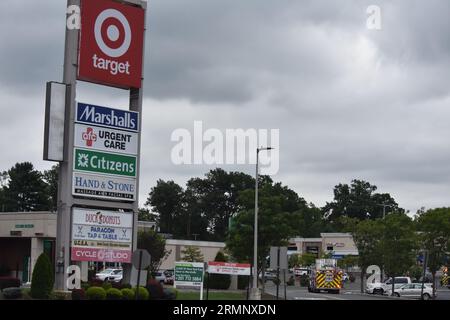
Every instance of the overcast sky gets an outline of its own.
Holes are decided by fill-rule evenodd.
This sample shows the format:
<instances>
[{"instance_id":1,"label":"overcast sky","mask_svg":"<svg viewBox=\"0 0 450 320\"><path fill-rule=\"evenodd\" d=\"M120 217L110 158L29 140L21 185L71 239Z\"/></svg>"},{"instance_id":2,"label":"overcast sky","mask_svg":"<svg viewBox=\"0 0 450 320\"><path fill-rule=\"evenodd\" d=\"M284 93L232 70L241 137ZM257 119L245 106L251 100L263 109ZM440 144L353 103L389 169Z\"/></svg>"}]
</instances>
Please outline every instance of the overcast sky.
<instances>
[{"instance_id":1,"label":"overcast sky","mask_svg":"<svg viewBox=\"0 0 450 320\"><path fill-rule=\"evenodd\" d=\"M339 183L349 183L353 179L364 179L378 186L378 192L389 192L402 207L414 212L421 207L450 206L450 40L450 2L446 0L328 0L264 0L242 1L208 0L151 0L147 17L141 168L140 201L141 205L157 179L172 179L183 185L191 176L201 176L215 166L199 165L174 165L171 160L171 151L176 143L171 141L171 133L179 127L193 132L194 120L203 121L203 128L232 129L279 129L279 172L272 178L291 187L307 200L320 206L333 199L333 187ZM30 161L40 170L49 169L53 163L42 161L45 91L46 80L62 81L66 0L2 0L0 4L0 170L7 170L17 162ZM127 107L127 91L78 82L77 101L119 108ZM367 30L367 7L373 3L381 8L381 30ZM254 164L222 167L227 170L240 170L254 175Z\"/></svg>"}]
</instances>

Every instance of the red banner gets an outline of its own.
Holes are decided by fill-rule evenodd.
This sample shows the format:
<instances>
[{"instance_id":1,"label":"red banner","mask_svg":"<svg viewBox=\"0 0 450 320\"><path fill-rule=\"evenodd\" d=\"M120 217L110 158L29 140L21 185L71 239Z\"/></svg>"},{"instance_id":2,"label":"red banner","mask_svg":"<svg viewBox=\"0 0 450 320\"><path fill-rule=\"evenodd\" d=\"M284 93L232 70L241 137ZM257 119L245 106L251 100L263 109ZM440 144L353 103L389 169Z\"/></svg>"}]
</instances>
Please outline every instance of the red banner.
<instances>
[{"instance_id":1,"label":"red banner","mask_svg":"<svg viewBox=\"0 0 450 320\"><path fill-rule=\"evenodd\" d=\"M93 1L81 0L81 26L79 50L79 60L78 79L106 85L124 88L141 88L144 21L144 9L115 2L110 0L97 0Z\"/></svg>"}]
</instances>

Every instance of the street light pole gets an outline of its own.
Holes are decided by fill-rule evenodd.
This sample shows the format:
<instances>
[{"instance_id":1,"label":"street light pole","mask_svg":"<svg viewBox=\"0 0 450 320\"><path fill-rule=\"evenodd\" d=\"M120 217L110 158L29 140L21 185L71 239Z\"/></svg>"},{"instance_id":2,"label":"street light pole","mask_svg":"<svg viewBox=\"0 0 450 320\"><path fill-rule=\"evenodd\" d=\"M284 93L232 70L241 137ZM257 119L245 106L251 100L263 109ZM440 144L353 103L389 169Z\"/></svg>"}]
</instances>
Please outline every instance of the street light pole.
<instances>
[{"instance_id":1,"label":"street light pole","mask_svg":"<svg viewBox=\"0 0 450 320\"><path fill-rule=\"evenodd\" d=\"M255 186L255 206L254 229L254 237L253 270L253 283L252 290L250 298L252 300L261 300L261 293L258 288L258 274L257 261L258 255L257 257L258 233L258 193L259 171L259 152L263 150L272 150L272 147L268 147L264 148L256 148L256 163Z\"/></svg>"}]
</instances>

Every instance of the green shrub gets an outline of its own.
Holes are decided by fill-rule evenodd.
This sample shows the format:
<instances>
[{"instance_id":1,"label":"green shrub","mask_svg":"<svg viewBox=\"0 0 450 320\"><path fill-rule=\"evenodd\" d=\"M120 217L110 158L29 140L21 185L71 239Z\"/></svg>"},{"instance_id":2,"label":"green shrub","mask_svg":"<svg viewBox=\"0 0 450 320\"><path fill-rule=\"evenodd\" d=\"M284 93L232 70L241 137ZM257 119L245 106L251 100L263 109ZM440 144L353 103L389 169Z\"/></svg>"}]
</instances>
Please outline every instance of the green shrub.
<instances>
[{"instance_id":1,"label":"green shrub","mask_svg":"<svg viewBox=\"0 0 450 320\"><path fill-rule=\"evenodd\" d=\"M138 300L149 300L149 293L147 289L141 286L140 285L138 292ZM136 290L135 288L134 290Z\"/></svg>"},{"instance_id":2,"label":"green shrub","mask_svg":"<svg viewBox=\"0 0 450 320\"><path fill-rule=\"evenodd\" d=\"M121 300L123 297L122 293L119 289L113 288L109 288L111 289L106 290L106 299L109 300Z\"/></svg>"},{"instance_id":3,"label":"green shrub","mask_svg":"<svg viewBox=\"0 0 450 320\"><path fill-rule=\"evenodd\" d=\"M86 292L86 296L88 300L105 300L106 298L106 291L101 287L90 287Z\"/></svg>"},{"instance_id":4,"label":"green shrub","mask_svg":"<svg viewBox=\"0 0 450 320\"><path fill-rule=\"evenodd\" d=\"M89 282L81 282L81 286L80 284L81 289L84 289L85 292L91 285L90 286Z\"/></svg>"},{"instance_id":5,"label":"green shrub","mask_svg":"<svg viewBox=\"0 0 450 320\"><path fill-rule=\"evenodd\" d=\"M29 288L23 288L22 291L22 296L24 300L29 300L33 299L31 297L31 289Z\"/></svg>"},{"instance_id":6,"label":"green shrub","mask_svg":"<svg viewBox=\"0 0 450 320\"><path fill-rule=\"evenodd\" d=\"M301 275L300 278L300 286L305 287L309 286L309 280L310 280L308 275Z\"/></svg>"},{"instance_id":7,"label":"green shrub","mask_svg":"<svg viewBox=\"0 0 450 320\"><path fill-rule=\"evenodd\" d=\"M32 275L31 290L31 294L32 298L37 299L48 299L52 291L54 283L54 275L52 266L49 258L46 253L42 253L38 258L34 267Z\"/></svg>"},{"instance_id":8,"label":"green shrub","mask_svg":"<svg viewBox=\"0 0 450 320\"><path fill-rule=\"evenodd\" d=\"M11 287L13 288L4 288L2 292L5 299L18 299L22 297L22 291L21 289L16 287Z\"/></svg>"},{"instance_id":9,"label":"green shrub","mask_svg":"<svg viewBox=\"0 0 450 320\"><path fill-rule=\"evenodd\" d=\"M135 298L135 293L133 289L127 288L123 288L125 289L120 290L122 294L122 298L125 300L134 300Z\"/></svg>"},{"instance_id":10,"label":"green shrub","mask_svg":"<svg viewBox=\"0 0 450 320\"><path fill-rule=\"evenodd\" d=\"M106 291L107 291L112 288L112 284L110 282L106 282L102 284L103 289Z\"/></svg>"}]
</instances>

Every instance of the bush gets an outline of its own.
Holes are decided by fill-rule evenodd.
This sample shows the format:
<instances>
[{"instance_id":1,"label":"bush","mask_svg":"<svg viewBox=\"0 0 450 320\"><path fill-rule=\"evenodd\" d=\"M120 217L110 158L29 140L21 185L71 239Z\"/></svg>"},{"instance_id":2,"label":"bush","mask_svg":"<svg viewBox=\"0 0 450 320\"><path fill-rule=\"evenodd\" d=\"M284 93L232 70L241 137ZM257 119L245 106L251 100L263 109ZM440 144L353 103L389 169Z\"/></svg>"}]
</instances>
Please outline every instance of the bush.
<instances>
[{"instance_id":1,"label":"bush","mask_svg":"<svg viewBox=\"0 0 450 320\"><path fill-rule=\"evenodd\" d=\"M121 290L123 300L134 300L135 298L135 294L134 290L127 288L125 288Z\"/></svg>"},{"instance_id":2,"label":"bush","mask_svg":"<svg viewBox=\"0 0 450 320\"><path fill-rule=\"evenodd\" d=\"M295 280L294 276L291 276L286 282L287 285L290 286L296 285L295 284Z\"/></svg>"},{"instance_id":3,"label":"bush","mask_svg":"<svg viewBox=\"0 0 450 320\"><path fill-rule=\"evenodd\" d=\"M167 288L169 289L164 289L164 299L171 300L176 300L176 299L178 295L178 290L173 288Z\"/></svg>"},{"instance_id":4,"label":"bush","mask_svg":"<svg viewBox=\"0 0 450 320\"><path fill-rule=\"evenodd\" d=\"M66 300L68 298L68 294L62 291L54 291L50 293L49 298L52 300Z\"/></svg>"},{"instance_id":5,"label":"bush","mask_svg":"<svg viewBox=\"0 0 450 320\"><path fill-rule=\"evenodd\" d=\"M16 287L11 287L13 288L4 288L2 292L5 299L18 299L22 297L22 291L21 289Z\"/></svg>"},{"instance_id":6,"label":"bush","mask_svg":"<svg viewBox=\"0 0 450 320\"><path fill-rule=\"evenodd\" d=\"M31 291L31 296L35 299L48 299L53 288L54 282L54 275L52 266L49 258L46 253L42 253L38 258L34 267L32 276Z\"/></svg>"},{"instance_id":7,"label":"bush","mask_svg":"<svg viewBox=\"0 0 450 320\"><path fill-rule=\"evenodd\" d=\"M150 279L147 283L147 284L146 288L149 294L150 298L150 299L154 300L163 299L164 297L164 293L163 288L160 282L153 279Z\"/></svg>"},{"instance_id":8,"label":"bush","mask_svg":"<svg viewBox=\"0 0 450 320\"><path fill-rule=\"evenodd\" d=\"M308 275L301 275L300 278L300 286L304 287L308 287L309 286L309 282L310 280Z\"/></svg>"},{"instance_id":9,"label":"bush","mask_svg":"<svg viewBox=\"0 0 450 320\"><path fill-rule=\"evenodd\" d=\"M144 287L140 286L138 289L138 300L148 300L149 298L149 294L148 290Z\"/></svg>"},{"instance_id":10,"label":"bush","mask_svg":"<svg viewBox=\"0 0 450 320\"><path fill-rule=\"evenodd\" d=\"M22 291L22 298L25 300L29 300L33 299L31 297L31 289L29 288L23 288Z\"/></svg>"},{"instance_id":11,"label":"bush","mask_svg":"<svg viewBox=\"0 0 450 320\"><path fill-rule=\"evenodd\" d=\"M105 300L106 296L106 291L101 287L90 287L86 292L86 296L88 300Z\"/></svg>"},{"instance_id":12,"label":"bush","mask_svg":"<svg viewBox=\"0 0 450 320\"><path fill-rule=\"evenodd\" d=\"M71 294L72 300L84 300L85 298L85 289L83 288L79 289L74 289Z\"/></svg>"},{"instance_id":13,"label":"bush","mask_svg":"<svg viewBox=\"0 0 450 320\"><path fill-rule=\"evenodd\" d=\"M21 282L18 278L10 277L0 277L0 290L2 290L5 288L20 287L21 283Z\"/></svg>"},{"instance_id":14,"label":"bush","mask_svg":"<svg viewBox=\"0 0 450 320\"><path fill-rule=\"evenodd\" d=\"M112 288L112 284L109 282L104 282L101 287L106 291L107 291Z\"/></svg>"},{"instance_id":15,"label":"bush","mask_svg":"<svg viewBox=\"0 0 450 320\"><path fill-rule=\"evenodd\" d=\"M119 289L113 288L109 288L111 289L106 290L106 299L109 300L121 300L123 297L122 293Z\"/></svg>"}]
</instances>

